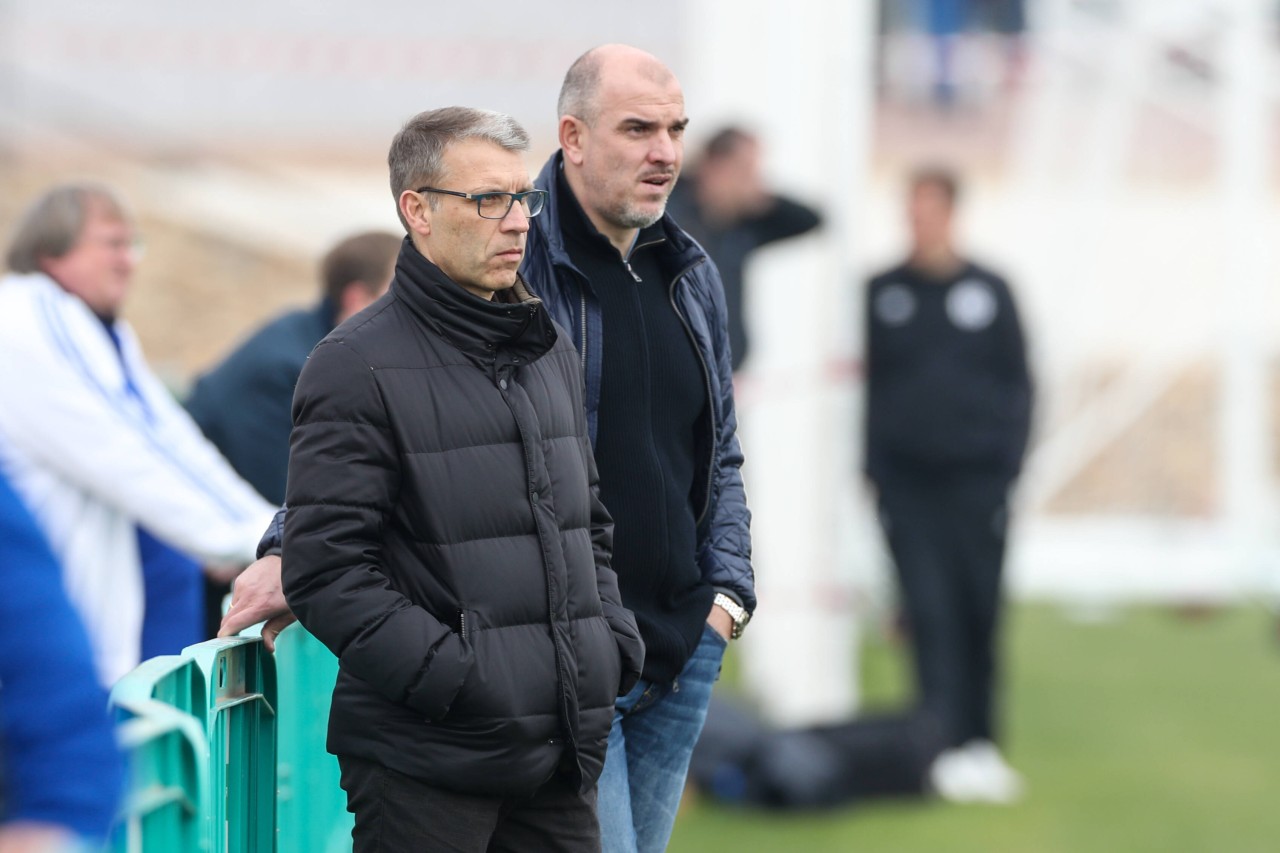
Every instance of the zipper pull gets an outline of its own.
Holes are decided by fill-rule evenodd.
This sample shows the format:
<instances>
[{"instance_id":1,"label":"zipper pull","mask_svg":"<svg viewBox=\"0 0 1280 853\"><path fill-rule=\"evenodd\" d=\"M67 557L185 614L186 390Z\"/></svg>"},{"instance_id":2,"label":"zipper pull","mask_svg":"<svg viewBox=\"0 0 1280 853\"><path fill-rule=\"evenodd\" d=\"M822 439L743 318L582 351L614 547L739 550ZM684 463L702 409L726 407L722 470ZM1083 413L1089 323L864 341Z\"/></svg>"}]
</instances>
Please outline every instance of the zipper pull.
<instances>
[{"instance_id":1,"label":"zipper pull","mask_svg":"<svg viewBox=\"0 0 1280 853\"><path fill-rule=\"evenodd\" d=\"M637 283L642 283L642 278L635 272L630 263L629 260L624 259L624 265L626 269Z\"/></svg>"}]
</instances>

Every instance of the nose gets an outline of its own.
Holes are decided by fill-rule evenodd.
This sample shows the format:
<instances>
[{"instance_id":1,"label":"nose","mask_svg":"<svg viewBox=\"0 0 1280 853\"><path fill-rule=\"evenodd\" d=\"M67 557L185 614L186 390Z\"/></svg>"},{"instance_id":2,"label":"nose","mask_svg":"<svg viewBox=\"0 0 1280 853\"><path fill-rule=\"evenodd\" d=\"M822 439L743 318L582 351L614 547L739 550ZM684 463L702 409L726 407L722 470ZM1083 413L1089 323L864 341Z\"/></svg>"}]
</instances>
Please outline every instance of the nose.
<instances>
[{"instance_id":1,"label":"nose","mask_svg":"<svg viewBox=\"0 0 1280 853\"><path fill-rule=\"evenodd\" d=\"M523 203L514 203L500 222L500 229L504 231L527 232L530 227L530 218L525 212Z\"/></svg>"},{"instance_id":2,"label":"nose","mask_svg":"<svg viewBox=\"0 0 1280 853\"><path fill-rule=\"evenodd\" d=\"M680 142L669 133L664 131L654 135L654 141L649 152L649 160L656 164L670 164L675 162L677 158L677 150Z\"/></svg>"}]
</instances>

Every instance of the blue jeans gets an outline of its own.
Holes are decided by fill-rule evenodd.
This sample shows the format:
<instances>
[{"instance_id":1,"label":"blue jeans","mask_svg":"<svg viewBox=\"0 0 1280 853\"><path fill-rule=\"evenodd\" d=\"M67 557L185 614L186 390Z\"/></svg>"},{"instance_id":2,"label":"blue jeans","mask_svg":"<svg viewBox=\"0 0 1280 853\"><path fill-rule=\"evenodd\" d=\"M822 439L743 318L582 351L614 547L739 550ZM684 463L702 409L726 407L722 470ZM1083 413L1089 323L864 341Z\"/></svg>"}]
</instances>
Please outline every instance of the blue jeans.
<instances>
[{"instance_id":1,"label":"blue jeans","mask_svg":"<svg viewBox=\"0 0 1280 853\"><path fill-rule=\"evenodd\" d=\"M630 692L617 700L603 771L599 781L598 808L604 853L659 853L666 849L683 791L692 752L705 722L713 685L717 679L727 643L709 624L704 627L698 646L678 677L671 684L655 684L642 678Z\"/></svg>"}]
</instances>

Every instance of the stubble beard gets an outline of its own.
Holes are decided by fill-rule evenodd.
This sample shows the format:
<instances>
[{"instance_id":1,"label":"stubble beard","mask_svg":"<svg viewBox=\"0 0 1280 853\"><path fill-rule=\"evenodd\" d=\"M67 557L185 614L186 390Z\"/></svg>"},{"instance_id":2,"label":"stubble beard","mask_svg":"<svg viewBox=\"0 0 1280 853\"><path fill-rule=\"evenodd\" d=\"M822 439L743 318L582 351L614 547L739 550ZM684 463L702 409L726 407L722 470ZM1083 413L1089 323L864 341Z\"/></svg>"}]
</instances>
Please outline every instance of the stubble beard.
<instances>
[{"instance_id":1,"label":"stubble beard","mask_svg":"<svg viewBox=\"0 0 1280 853\"><path fill-rule=\"evenodd\" d=\"M662 219L669 198L669 194L662 199L656 210L650 209L640 209L631 199L624 199L611 213L610 220L616 227L642 229L650 226Z\"/></svg>"}]
</instances>

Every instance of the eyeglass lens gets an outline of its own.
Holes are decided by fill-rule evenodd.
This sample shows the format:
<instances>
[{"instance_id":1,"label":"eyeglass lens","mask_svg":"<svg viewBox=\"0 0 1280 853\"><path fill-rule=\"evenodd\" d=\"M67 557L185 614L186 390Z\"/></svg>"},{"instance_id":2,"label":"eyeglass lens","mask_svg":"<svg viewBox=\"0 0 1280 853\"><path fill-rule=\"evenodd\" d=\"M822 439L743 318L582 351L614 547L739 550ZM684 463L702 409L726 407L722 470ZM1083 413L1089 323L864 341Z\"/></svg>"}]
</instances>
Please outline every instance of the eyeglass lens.
<instances>
[{"instance_id":1,"label":"eyeglass lens","mask_svg":"<svg viewBox=\"0 0 1280 853\"><path fill-rule=\"evenodd\" d=\"M519 198L525 216L531 218L537 216L542 210L545 200L545 195L539 191L525 194L501 193L488 193L477 195L476 199L479 213L482 217L492 219L500 219L505 218L517 198Z\"/></svg>"}]
</instances>

